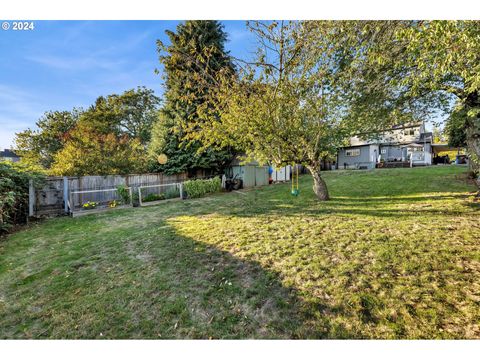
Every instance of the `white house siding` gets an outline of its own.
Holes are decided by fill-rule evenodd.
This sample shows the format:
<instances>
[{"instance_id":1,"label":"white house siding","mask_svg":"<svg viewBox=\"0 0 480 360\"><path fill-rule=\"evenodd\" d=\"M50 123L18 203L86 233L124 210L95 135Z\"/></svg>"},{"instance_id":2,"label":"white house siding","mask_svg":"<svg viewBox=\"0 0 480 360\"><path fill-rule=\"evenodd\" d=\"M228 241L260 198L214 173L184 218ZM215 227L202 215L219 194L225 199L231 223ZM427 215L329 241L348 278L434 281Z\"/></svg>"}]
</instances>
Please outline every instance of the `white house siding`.
<instances>
[{"instance_id":1,"label":"white house siding","mask_svg":"<svg viewBox=\"0 0 480 360\"><path fill-rule=\"evenodd\" d=\"M425 132L424 128L422 124L415 125L411 125L404 128L395 129L387 131L371 139L363 139L357 136L352 137L350 140L350 146L358 146L375 144L390 143L408 143L416 141L420 136L420 134Z\"/></svg>"}]
</instances>

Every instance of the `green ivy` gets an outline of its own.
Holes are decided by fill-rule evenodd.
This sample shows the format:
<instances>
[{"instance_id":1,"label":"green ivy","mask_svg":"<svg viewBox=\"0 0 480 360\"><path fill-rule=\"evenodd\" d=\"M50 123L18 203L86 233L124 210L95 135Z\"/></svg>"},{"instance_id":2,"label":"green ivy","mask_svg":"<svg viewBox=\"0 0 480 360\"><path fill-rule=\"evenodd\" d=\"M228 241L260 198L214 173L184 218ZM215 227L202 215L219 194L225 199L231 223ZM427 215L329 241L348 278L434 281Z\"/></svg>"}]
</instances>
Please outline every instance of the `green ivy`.
<instances>
[{"instance_id":1,"label":"green ivy","mask_svg":"<svg viewBox=\"0 0 480 360\"><path fill-rule=\"evenodd\" d=\"M41 186L44 176L41 174L31 170L27 167L16 163L0 162L0 234L9 230L16 224L25 223L28 213L29 180L34 180L34 186Z\"/></svg>"}]
</instances>

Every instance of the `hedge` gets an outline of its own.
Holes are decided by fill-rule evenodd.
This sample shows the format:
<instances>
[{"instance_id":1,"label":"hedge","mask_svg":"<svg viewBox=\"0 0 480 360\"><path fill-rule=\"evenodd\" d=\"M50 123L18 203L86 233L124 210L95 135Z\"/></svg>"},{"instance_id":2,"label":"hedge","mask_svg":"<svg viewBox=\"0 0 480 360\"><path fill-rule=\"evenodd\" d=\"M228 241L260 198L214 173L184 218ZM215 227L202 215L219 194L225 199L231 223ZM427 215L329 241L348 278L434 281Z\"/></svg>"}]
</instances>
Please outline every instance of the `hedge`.
<instances>
[{"instance_id":1,"label":"hedge","mask_svg":"<svg viewBox=\"0 0 480 360\"><path fill-rule=\"evenodd\" d=\"M41 183L43 176L37 173L24 169L19 165L14 164L7 162L0 162L0 234L7 232L11 229L13 225L25 223L28 216L28 196L29 180L33 179L35 184Z\"/></svg>"},{"instance_id":2,"label":"hedge","mask_svg":"<svg viewBox=\"0 0 480 360\"><path fill-rule=\"evenodd\" d=\"M201 179L193 180L189 180L184 182L184 189L186 193L189 198L198 198L203 196L208 193L212 193L217 192L221 190L221 180L219 177L203 180Z\"/></svg>"}]
</instances>

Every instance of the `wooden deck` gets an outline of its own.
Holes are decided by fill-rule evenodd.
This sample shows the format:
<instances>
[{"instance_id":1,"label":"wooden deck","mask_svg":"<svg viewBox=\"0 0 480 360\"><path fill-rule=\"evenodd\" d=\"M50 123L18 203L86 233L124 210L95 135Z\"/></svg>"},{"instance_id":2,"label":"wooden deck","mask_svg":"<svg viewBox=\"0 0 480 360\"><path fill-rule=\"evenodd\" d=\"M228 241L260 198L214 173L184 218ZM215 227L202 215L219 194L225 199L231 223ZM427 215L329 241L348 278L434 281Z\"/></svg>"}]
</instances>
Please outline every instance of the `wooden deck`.
<instances>
[{"instance_id":1,"label":"wooden deck","mask_svg":"<svg viewBox=\"0 0 480 360\"><path fill-rule=\"evenodd\" d=\"M410 163L407 161L392 161L388 162L385 162L377 164L377 168L406 168L410 167Z\"/></svg>"}]
</instances>

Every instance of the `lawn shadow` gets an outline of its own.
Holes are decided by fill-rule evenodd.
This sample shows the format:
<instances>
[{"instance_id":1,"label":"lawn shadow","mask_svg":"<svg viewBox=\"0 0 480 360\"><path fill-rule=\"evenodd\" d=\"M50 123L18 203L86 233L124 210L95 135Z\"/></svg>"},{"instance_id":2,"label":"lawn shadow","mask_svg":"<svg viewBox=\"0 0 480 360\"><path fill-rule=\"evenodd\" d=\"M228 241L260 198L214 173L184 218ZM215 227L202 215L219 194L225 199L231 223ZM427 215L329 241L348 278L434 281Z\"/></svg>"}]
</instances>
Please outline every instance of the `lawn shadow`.
<instances>
[{"instance_id":1,"label":"lawn shadow","mask_svg":"<svg viewBox=\"0 0 480 360\"><path fill-rule=\"evenodd\" d=\"M147 338L159 339L182 338L217 339L274 338L295 339L336 337L349 338L357 337L338 325L331 325L328 317L318 318L318 312L330 313L338 311L319 301L306 304L295 289L283 285L279 273L262 267L258 262L238 258L230 253L180 234L164 219L148 220L148 227L143 228L129 217L128 212L118 212L114 218L99 216L97 221L108 223L93 234L72 233L69 242L62 241L62 254L52 254L48 251L29 261L28 272L19 265L12 282L6 285L3 294L4 306L0 308L0 338L108 339ZM152 226L159 233L151 233ZM53 257L58 261L52 264Z\"/></svg>"},{"instance_id":2,"label":"lawn shadow","mask_svg":"<svg viewBox=\"0 0 480 360\"><path fill-rule=\"evenodd\" d=\"M241 339L252 338L287 339L358 338L359 334L352 333L340 324L332 324L328 315L335 314L343 310L331 307L319 299L306 303L297 289L283 285L281 274L252 260L242 259L229 252L179 233L174 226L166 219L158 222L156 226L162 230L162 238L154 239L146 248L143 240L129 243L129 252L136 254L135 258L144 257L147 261L139 266L143 269L131 268L137 275L143 273L143 281L148 278L148 296L151 305L149 311L159 310L154 314L150 333L156 333L160 324L163 329L161 338L204 338ZM142 338L146 335L143 327Z\"/></svg>"}]
</instances>

